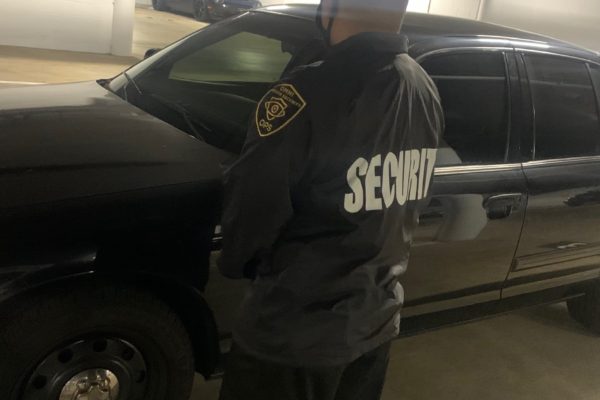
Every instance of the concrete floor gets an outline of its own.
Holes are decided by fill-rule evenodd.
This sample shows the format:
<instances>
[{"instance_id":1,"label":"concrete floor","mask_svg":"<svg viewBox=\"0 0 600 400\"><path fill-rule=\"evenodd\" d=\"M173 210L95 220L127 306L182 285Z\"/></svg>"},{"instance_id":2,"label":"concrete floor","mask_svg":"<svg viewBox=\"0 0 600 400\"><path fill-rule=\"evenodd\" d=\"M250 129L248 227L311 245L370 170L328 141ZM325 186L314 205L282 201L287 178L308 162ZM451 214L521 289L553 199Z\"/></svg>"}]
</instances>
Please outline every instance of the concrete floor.
<instances>
[{"instance_id":1,"label":"concrete floor","mask_svg":"<svg viewBox=\"0 0 600 400\"><path fill-rule=\"evenodd\" d=\"M551 400L600 400L600 380L597 375L600 368L600 339L588 333L569 318L564 304L534 308L509 315L457 327L448 328L397 341L394 345L384 396L384 400L451 400L455 399L518 400L538 399ZM86 80L112 76L138 60L148 48L161 47L203 26L191 18L145 9L137 9L134 57L124 57L0 46L0 85L12 85L5 81L32 82L61 82ZM218 399L219 381L205 382L198 376L191 400L214 400Z\"/></svg>"},{"instance_id":2,"label":"concrete floor","mask_svg":"<svg viewBox=\"0 0 600 400\"><path fill-rule=\"evenodd\" d=\"M483 321L440 330L399 340L394 345L383 400L539 400L600 400L600 380L597 376L600 365L600 339L588 332L570 319L564 304L538 307ZM219 381L204 383L202 378L198 377L191 400L218 400Z\"/></svg>"}]
</instances>

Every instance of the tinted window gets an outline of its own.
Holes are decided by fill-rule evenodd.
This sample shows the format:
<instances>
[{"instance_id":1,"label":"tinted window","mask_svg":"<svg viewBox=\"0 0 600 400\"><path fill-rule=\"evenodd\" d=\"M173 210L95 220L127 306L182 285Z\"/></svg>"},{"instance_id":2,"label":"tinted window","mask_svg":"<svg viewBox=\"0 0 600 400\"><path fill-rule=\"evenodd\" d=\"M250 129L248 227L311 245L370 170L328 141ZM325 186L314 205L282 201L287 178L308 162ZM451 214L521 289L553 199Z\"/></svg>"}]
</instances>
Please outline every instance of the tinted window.
<instances>
[{"instance_id":1,"label":"tinted window","mask_svg":"<svg viewBox=\"0 0 600 400\"><path fill-rule=\"evenodd\" d=\"M600 66L594 65L590 65L590 69L593 82L594 83L597 100L600 104ZM599 109L600 111L600 106Z\"/></svg>"},{"instance_id":2,"label":"tinted window","mask_svg":"<svg viewBox=\"0 0 600 400\"><path fill-rule=\"evenodd\" d=\"M276 39L248 32L241 32L204 48L198 50L176 62L170 72L169 79L188 81L211 82L275 82L279 80L284 70L290 61L293 54L282 50L282 41Z\"/></svg>"},{"instance_id":3,"label":"tinted window","mask_svg":"<svg viewBox=\"0 0 600 400\"><path fill-rule=\"evenodd\" d=\"M429 58L422 65L432 77L438 86L445 111L446 127L439 165L474 164L483 164L500 163L505 161L509 134L509 98L504 55L498 52L488 52L484 53L466 53L436 56Z\"/></svg>"},{"instance_id":4,"label":"tinted window","mask_svg":"<svg viewBox=\"0 0 600 400\"><path fill-rule=\"evenodd\" d=\"M536 152L536 159L565 158L598 154L600 147L600 123L598 117L597 102L590 78L587 64L570 59L548 56L526 55L525 57L531 88L535 112Z\"/></svg>"}]
</instances>

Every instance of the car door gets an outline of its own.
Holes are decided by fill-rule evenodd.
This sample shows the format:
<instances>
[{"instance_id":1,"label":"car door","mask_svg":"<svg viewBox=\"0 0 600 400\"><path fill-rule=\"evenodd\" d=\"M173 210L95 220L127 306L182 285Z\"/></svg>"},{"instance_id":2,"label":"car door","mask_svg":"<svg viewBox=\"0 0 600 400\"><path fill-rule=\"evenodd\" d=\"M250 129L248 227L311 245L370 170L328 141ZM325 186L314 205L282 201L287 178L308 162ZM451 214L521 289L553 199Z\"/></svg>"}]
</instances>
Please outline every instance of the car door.
<instances>
[{"instance_id":1,"label":"car door","mask_svg":"<svg viewBox=\"0 0 600 400\"><path fill-rule=\"evenodd\" d=\"M408 270L402 281L406 294L406 303L403 315L407 317L484 303L494 304L500 299L500 291L513 260L525 214L526 188L521 166L518 162L513 162L515 143L519 133L518 102L520 95L518 80L510 75L515 75L514 53L504 50L474 50L440 51L421 60L422 65L437 83L445 112L446 127L438 157L431 203L421 216L421 223L416 234Z\"/></svg>"},{"instance_id":2,"label":"car door","mask_svg":"<svg viewBox=\"0 0 600 400\"><path fill-rule=\"evenodd\" d=\"M525 85L528 94L531 127L529 136L523 144L531 161L524 164L524 170L528 183L530 195L522 237L503 297L507 297L563 285L599 276L600 250L600 122L599 114L600 66L595 63L564 56L526 52L519 56Z\"/></svg>"}]
</instances>

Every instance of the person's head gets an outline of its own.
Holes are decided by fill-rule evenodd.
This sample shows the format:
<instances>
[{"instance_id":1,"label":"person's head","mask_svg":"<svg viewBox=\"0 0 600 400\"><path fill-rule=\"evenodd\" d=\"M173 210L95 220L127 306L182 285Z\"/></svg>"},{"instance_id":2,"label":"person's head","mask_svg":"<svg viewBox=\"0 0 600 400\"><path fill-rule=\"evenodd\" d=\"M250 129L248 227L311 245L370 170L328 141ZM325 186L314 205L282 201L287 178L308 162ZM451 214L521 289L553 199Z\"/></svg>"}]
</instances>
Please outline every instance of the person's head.
<instances>
[{"instance_id":1,"label":"person's head","mask_svg":"<svg viewBox=\"0 0 600 400\"><path fill-rule=\"evenodd\" d=\"M396 33L400 31L409 0L321 0L320 11L317 17L317 24L325 33L326 38L332 46L350 37L363 32L389 32Z\"/></svg>"}]
</instances>

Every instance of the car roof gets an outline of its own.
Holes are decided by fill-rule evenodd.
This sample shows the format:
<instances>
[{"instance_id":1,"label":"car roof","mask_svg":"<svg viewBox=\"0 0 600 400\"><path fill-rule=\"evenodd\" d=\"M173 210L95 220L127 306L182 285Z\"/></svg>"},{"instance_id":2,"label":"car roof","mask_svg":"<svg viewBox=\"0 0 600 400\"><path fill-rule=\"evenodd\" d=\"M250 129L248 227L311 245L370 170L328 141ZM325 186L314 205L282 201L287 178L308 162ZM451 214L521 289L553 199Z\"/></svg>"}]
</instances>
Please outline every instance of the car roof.
<instances>
[{"instance_id":1,"label":"car roof","mask_svg":"<svg viewBox=\"0 0 600 400\"><path fill-rule=\"evenodd\" d=\"M412 46L419 45L420 48L423 43L444 39L444 45L449 45L449 39L455 39L454 42L460 42L466 39L482 39L494 43L491 39L503 39L505 45L511 41L518 41L520 47L538 49L550 49L554 52L596 60L600 60L600 53L585 49L561 40L547 36L500 25L467 19L429 14L408 12L405 18L402 31L407 36ZM264 8L260 11L291 16L313 21L316 16L317 5L311 4L291 4ZM495 45L500 48L502 41L496 40Z\"/></svg>"}]
</instances>

